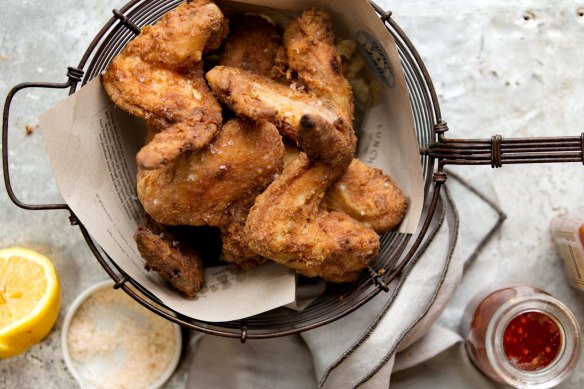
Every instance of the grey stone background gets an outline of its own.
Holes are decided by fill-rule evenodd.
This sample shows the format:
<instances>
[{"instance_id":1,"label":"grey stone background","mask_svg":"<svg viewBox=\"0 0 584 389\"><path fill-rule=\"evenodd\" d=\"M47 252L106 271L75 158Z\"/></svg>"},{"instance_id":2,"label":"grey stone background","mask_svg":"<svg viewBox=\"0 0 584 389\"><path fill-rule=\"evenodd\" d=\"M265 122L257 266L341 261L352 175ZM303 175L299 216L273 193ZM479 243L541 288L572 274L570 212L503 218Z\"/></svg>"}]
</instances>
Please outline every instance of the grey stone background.
<instances>
[{"instance_id":1,"label":"grey stone background","mask_svg":"<svg viewBox=\"0 0 584 389\"><path fill-rule=\"evenodd\" d=\"M410 37L425 61L439 94L443 115L450 125L450 137L489 137L496 133L508 137L578 135L584 130L584 51L581 47L584 40L584 3L572 0L505 1L423 0L395 1L386 0L378 3L394 12L394 18ZM509 216L502 229L465 276L449 307L450 317L460 316L473 291L497 283L518 282L541 287L564 302L573 310L580 322L584 324L584 293L573 290L567 285L559 259L550 239L549 224L552 217L584 207L584 167L579 164L507 166L493 172L489 167L461 167L454 170L481 189L504 209ZM65 367L60 348L60 331L63 318L73 299L87 287L107 277L84 242L78 228L70 226L65 211L30 212L14 207L3 188L0 192L0 247L22 246L37 250L53 259L62 285L62 308L57 324L47 339L22 356L0 361L0 388L63 388L77 386ZM26 81L65 81L66 66L75 66L94 35L111 15L111 9L122 7L124 0L0 0L0 96L4 97L12 85ZM35 126L39 114L66 95L63 91L30 90L18 95L12 111L9 154L13 186L19 198L28 203L61 202L38 128L29 136L25 136L25 125ZM426 364L412 377L403 378L411 381L411 388L430 382L439 387L466 387L474 385L458 369L458 353L448 352ZM584 386L583 361L561 388L579 388ZM169 383L168 387L180 387L184 381L189 358L184 358L181 368ZM476 214L476 223L480 224L482 215Z\"/></svg>"}]
</instances>

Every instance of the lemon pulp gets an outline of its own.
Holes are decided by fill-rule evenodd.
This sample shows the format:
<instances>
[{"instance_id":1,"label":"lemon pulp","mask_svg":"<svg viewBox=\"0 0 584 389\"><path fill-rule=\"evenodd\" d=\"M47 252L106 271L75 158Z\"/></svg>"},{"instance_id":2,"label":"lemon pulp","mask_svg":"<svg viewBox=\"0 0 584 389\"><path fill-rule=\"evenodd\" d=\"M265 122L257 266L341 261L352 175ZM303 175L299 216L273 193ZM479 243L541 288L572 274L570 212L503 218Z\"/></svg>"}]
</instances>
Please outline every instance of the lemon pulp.
<instances>
[{"instance_id":1,"label":"lemon pulp","mask_svg":"<svg viewBox=\"0 0 584 389\"><path fill-rule=\"evenodd\" d=\"M58 315L60 304L60 289L56 273L52 264L49 259L34 251L21 248L0 249L0 358L5 358L22 353L44 338L50 331Z\"/></svg>"}]
</instances>

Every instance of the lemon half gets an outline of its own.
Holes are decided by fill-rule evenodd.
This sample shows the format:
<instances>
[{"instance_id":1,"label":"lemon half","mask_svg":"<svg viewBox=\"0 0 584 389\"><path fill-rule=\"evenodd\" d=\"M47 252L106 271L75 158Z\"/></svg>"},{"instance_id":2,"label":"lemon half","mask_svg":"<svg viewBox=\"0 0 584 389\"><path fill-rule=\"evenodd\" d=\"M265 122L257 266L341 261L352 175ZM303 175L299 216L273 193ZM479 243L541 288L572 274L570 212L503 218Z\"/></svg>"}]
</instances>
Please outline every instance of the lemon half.
<instances>
[{"instance_id":1,"label":"lemon half","mask_svg":"<svg viewBox=\"0 0 584 389\"><path fill-rule=\"evenodd\" d=\"M34 251L22 248L9 248L0 250L0 358L6 358L22 353L40 341L49 333L57 318L60 306L60 287L54 267L49 259Z\"/></svg>"}]
</instances>

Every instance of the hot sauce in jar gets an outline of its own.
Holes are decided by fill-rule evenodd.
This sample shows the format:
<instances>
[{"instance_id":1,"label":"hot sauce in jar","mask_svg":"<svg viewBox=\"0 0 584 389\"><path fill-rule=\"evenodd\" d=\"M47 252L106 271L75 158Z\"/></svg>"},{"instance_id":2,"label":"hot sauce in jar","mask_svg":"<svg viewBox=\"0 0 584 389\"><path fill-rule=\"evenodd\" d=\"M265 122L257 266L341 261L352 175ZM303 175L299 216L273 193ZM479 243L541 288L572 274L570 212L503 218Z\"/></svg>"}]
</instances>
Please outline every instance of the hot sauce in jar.
<instances>
[{"instance_id":1,"label":"hot sauce in jar","mask_svg":"<svg viewBox=\"0 0 584 389\"><path fill-rule=\"evenodd\" d=\"M533 311L527 311L513 318L506 327L503 336L503 346L506 358L512 365L521 370L526 371L535 371L540 370L550 365L556 358L561 350L562 340L562 334L554 319L550 316L541 312Z\"/></svg>"},{"instance_id":2,"label":"hot sauce in jar","mask_svg":"<svg viewBox=\"0 0 584 389\"><path fill-rule=\"evenodd\" d=\"M565 305L542 290L526 286L513 286L482 294L476 297L468 306L463 323L463 329L466 335L466 349L471 360L481 371L494 380L519 388L549 388L558 384L568 376L575 366L579 356L580 344L580 328L574 316Z\"/></svg>"}]
</instances>

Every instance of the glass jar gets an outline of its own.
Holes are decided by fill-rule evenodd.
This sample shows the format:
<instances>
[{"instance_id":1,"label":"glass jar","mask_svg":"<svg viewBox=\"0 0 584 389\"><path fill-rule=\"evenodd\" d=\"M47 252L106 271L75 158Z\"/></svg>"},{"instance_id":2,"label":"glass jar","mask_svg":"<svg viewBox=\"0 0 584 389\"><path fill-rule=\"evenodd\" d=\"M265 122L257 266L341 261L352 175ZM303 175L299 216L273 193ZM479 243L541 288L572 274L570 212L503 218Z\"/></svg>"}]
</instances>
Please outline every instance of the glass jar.
<instances>
[{"instance_id":1,"label":"glass jar","mask_svg":"<svg viewBox=\"0 0 584 389\"><path fill-rule=\"evenodd\" d=\"M478 295L468 306L463 321L463 330L466 335L466 349L471 360L482 372L494 380L519 388L549 388L557 385L573 371L580 354L580 327L571 311L562 303L542 290L527 286L513 286Z\"/></svg>"}]
</instances>

